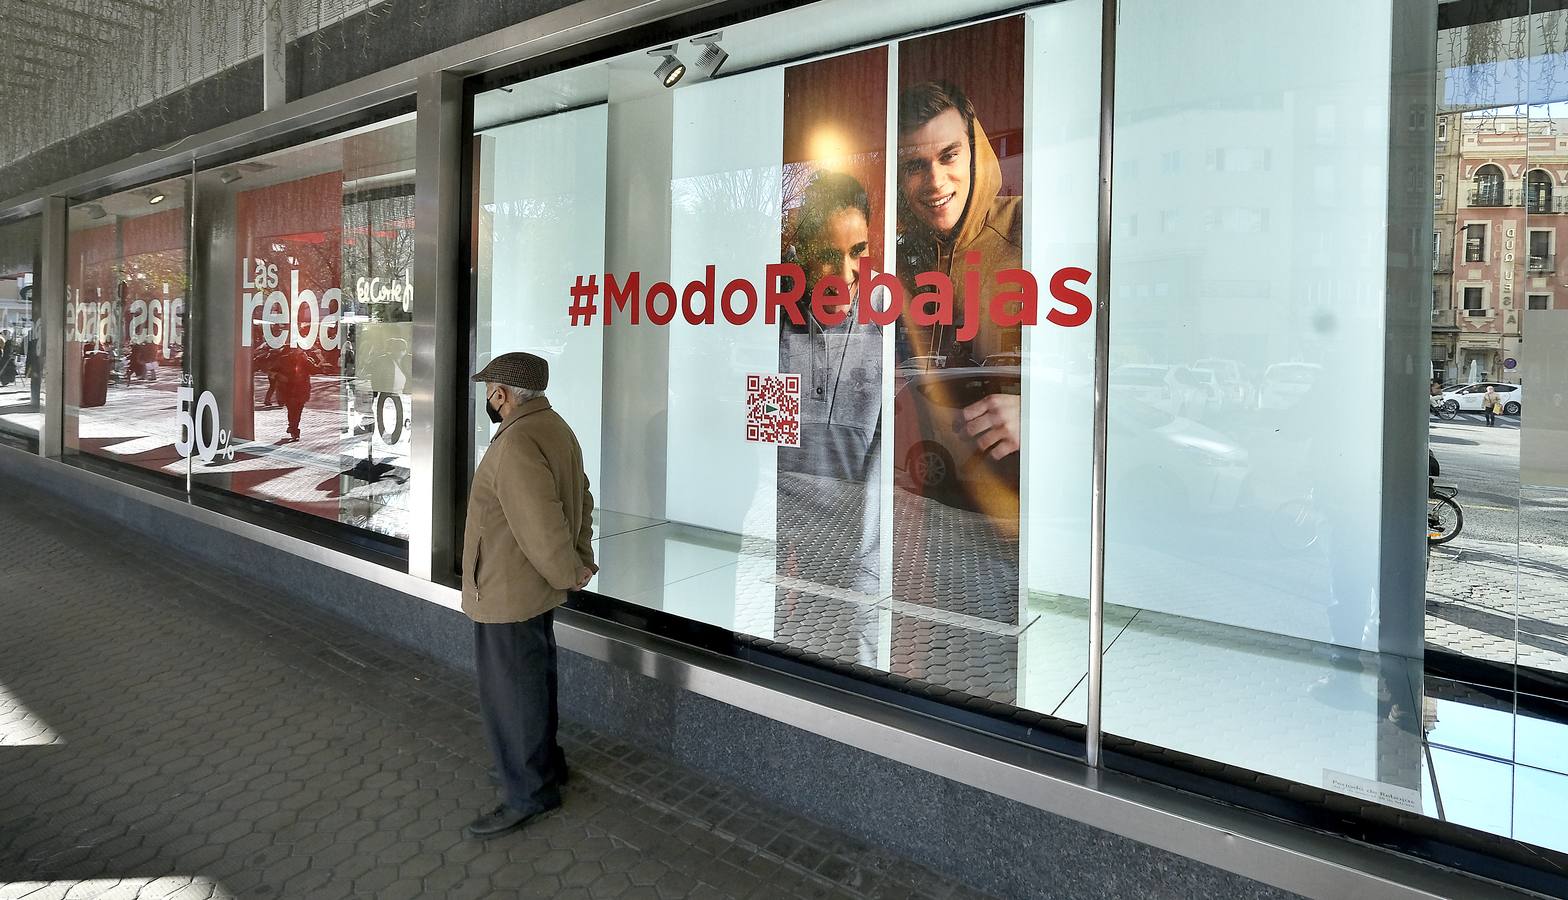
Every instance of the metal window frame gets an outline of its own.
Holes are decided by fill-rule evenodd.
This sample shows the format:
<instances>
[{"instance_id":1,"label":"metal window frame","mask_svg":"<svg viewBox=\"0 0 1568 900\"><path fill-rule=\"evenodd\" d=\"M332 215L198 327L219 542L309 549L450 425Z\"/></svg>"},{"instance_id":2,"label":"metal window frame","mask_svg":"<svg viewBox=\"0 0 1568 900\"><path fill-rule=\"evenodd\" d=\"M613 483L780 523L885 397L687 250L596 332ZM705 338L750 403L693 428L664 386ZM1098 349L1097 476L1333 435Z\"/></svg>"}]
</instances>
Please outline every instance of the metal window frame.
<instances>
[{"instance_id":1,"label":"metal window frame","mask_svg":"<svg viewBox=\"0 0 1568 900\"><path fill-rule=\"evenodd\" d=\"M911 766L1296 893L1321 897L1438 898L1460 889L1474 898L1527 896L1516 889L1105 769L1100 748L1110 267L1110 215L1117 0L1103 0L1096 327L1088 754L1089 766L841 690L568 611L562 613L556 629L569 649ZM198 169L272 142L309 139L337 123L394 102L416 98L416 248L424 264L416 268L416 331L413 465L417 479L410 510L410 572L406 575L328 548L80 469L64 468L65 476L449 608L459 607L459 593L432 580L449 568L455 528L451 473L457 411L442 399L456 393L467 340L450 326L466 303L461 260L464 86L473 78L636 29L665 25L682 16L736 4L735 0L584 0L541 16L0 202L0 222L35 214L43 215L41 290L49 328L48 359L62 360L68 198L105 194ZM53 364L46 372L46 417L38 456L60 457L64 368Z\"/></svg>"}]
</instances>

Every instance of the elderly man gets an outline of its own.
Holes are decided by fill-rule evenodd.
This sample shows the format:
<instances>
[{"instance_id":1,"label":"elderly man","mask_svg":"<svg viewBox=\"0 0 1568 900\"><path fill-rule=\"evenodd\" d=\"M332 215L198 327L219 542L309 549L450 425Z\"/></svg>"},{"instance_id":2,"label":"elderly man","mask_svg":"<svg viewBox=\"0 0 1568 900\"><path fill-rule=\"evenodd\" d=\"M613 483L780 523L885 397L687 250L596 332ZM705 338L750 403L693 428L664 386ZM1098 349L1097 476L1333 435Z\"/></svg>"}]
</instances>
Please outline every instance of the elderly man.
<instances>
[{"instance_id":1,"label":"elderly man","mask_svg":"<svg viewBox=\"0 0 1568 900\"><path fill-rule=\"evenodd\" d=\"M498 356L472 378L486 385L486 410L498 429L474 475L466 518L463 557L463 610L475 623L475 645L482 715L503 793L502 803L467 826L471 837L486 838L509 832L561 804L559 788L568 775L556 735L556 653L552 611L566 599L567 591L584 587L597 570L590 542L592 502L578 439L543 395L548 381L548 361L532 354L515 352Z\"/></svg>"}]
</instances>

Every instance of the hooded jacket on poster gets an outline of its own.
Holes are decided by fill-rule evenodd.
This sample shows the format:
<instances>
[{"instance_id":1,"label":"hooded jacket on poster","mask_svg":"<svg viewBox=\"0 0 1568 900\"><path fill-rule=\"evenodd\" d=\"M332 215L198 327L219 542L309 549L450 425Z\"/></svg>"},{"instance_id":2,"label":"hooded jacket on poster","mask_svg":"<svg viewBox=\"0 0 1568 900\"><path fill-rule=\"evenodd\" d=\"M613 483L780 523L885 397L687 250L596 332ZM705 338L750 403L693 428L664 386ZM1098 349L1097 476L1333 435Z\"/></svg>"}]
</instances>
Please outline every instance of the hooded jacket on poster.
<instances>
[{"instance_id":1,"label":"hooded jacket on poster","mask_svg":"<svg viewBox=\"0 0 1568 900\"><path fill-rule=\"evenodd\" d=\"M994 323L990 314L990 300L996 291L996 273L1022 267L1023 197L999 196L1002 184L1001 165L978 119L972 122L972 167L969 199L953 240L943 241L900 202L900 232L898 240L898 271L906 281L906 290L913 290L913 276L922 272L942 272L953 282L955 315L954 326L910 327L906 329L909 356L945 356L949 367L979 365L995 354L1020 352L1022 332L1018 326L1003 327ZM957 337L963 317L969 307L964 291L964 275L972 269L978 272L982 295L973 310L980 318L979 331L971 342L959 342ZM972 267L966 261L967 253L979 253L978 264ZM1020 304L1015 303L1009 312L1015 312Z\"/></svg>"},{"instance_id":2,"label":"hooded jacket on poster","mask_svg":"<svg viewBox=\"0 0 1568 900\"><path fill-rule=\"evenodd\" d=\"M580 567L595 567L591 543L593 502L579 444L569 425L552 409L547 398L539 397L522 404L501 423L474 474L466 517L462 563L462 609L474 622L501 623L525 621L561 605L576 581Z\"/></svg>"},{"instance_id":3,"label":"hooded jacket on poster","mask_svg":"<svg viewBox=\"0 0 1568 900\"><path fill-rule=\"evenodd\" d=\"M894 407L899 460L923 444L936 444L950 450L956 470L952 484L931 496L944 504L982 512L1004 538L1015 539L1018 533L1020 460L1017 452L999 460L991 459L963 429L959 411L989 393L1018 393L1019 373L1017 365L980 368L995 354L1018 354L1021 347L1021 327L996 325L990 313L990 299L997 290L995 276L1002 270L1022 267L1023 197L1001 196L1001 165L978 119L972 123L973 139L970 195L953 239L945 242L911 212L900 197L899 272L911 297L899 326L898 359L934 356L944 358L944 367L914 376L900 391ZM954 325L914 326L907 311L917 307L913 279L918 273L944 272L953 283ZM968 305L964 290L965 274L977 270L982 293L972 310L981 320L971 341L957 340ZM973 252L978 258L972 265L966 257ZM967 455L956 448L970 448Z\"/></svg>"}]
</instances>

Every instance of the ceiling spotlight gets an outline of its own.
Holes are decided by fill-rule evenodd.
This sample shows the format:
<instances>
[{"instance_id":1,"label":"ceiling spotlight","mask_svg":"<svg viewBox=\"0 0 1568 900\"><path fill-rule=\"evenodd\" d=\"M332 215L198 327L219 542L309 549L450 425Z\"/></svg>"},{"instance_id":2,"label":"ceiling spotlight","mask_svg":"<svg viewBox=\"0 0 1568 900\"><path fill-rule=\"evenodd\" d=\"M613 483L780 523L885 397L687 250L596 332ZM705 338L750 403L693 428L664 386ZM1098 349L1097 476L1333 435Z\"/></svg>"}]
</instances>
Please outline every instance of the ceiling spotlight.
<instances>
[{"instance_id":1,"label":"ceiling spotlight","mask_svg":"<svg viewBox=\"0 0 1568 900\"><path fill-rule=\"evenodd\" d=\"M675 46L671 45L647 51L650 56L663 57L653 73L666 89L672 87L680 81L686 72L686 67L674 54Z\"/></svg>"},{"instance_id":2,"label":"ceiling spotlight","mask_svg":"<svg viewBox=\"0 0 1568 900\"><path fill-rule=\"evenodd\" d=\"M720 69L729 57L728 52L721 48L718 43L722 36L722 31L692 38L690 43L704 48L696 64L711 77L717 76Z\"/></svg>"},{"instance_id":3,"label":"ceiling spotlight","mask_svg":"<svg viewBox=\"0 0 1568 900\"><path fill-rule=\"evenodd\" d=\"M153 189L147 192L147 199L149 203L155 205L161 203L166 199L166 194L161 190L157 189Z\"/></svg>"},{"instance_id":4,"label":"ceiling spotlight","mask_svg":"<svg viewBox=\"0 0 1568 900\"><path fill-rule=\"evenodd\" d=\"M231 184L239 180L243 177L236 171L232 169L227 169L219 173L219 178L222 184L226 185Z\"/></svg>"},{"instance_id":5,"label":"ceiling spotlight","mask_svg":"<svg viewBox=\"0 0 1568 900\"><path fill-rule=\"evenodd\" d=\"M104 218L107 214L102 204L92 203L84 206L83 208L88 218L95 220Z\"/></svg>"}]
</instances>

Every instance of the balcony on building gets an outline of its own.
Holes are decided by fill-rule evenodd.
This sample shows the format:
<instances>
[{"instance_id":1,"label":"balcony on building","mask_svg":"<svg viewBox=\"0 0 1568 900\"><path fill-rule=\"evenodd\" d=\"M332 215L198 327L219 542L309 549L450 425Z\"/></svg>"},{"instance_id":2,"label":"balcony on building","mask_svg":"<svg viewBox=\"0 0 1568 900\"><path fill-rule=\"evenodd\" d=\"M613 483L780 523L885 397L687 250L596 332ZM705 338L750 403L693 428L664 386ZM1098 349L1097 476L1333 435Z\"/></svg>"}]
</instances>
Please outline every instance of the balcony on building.
<instances>
[{"instance_id":1,"label":"balcony on building","mask_svg":"<svg viewBox=\"0 0 1568 900\"><path fill-rule=\"evenodd\" d=\"M1550 273L1555 272L1555 254L1533 255L1527 257L1527 266L1529 272L1536 273Z\"/></svg>"},{"instance_id":2,"label":"balcony on building","mask_svg":"<svg viewBox=\"0 0 1568 900\"><path fill-rule=\"evenodd\" d=\"M1467 204L1473 207L1495 207L1518 205L1517 191L1504 191L1504 177L1501 169L1495 165L1489 164L1481 167L1474 176Z\"/></svg>"},{"instance_id":3,"label":"balcony on building","mask_svg":"<svg viewBox=\"0 0 1568 900\"><path fill-rule=\"evenodd\" d=\"M1526 175L1526 200L1527 212L1533 214L1548 214L1558 211L1553 209L1553 187L1551 176L1542 169L1533 169Z\"/></svg>"}]
</instances>

